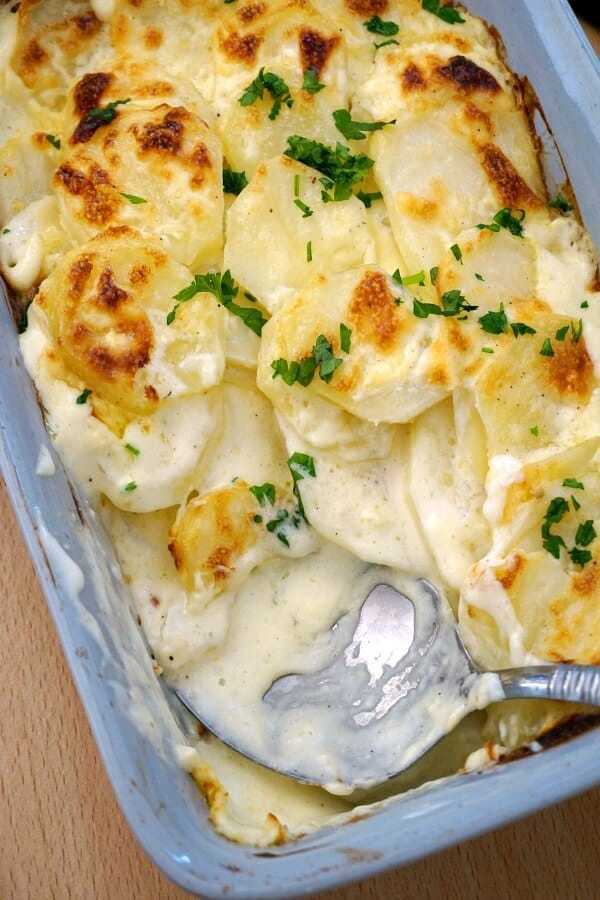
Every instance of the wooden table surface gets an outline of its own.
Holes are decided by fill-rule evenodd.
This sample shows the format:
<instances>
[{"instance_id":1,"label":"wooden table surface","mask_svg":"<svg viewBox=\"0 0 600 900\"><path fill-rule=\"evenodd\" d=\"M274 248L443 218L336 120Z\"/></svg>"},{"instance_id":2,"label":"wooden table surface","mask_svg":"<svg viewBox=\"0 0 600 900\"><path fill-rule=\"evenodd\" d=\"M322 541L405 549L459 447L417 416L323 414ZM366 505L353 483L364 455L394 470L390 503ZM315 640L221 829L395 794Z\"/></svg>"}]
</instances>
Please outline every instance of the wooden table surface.
<instances>
[{"instance_id":1,"label":"wooden table surface","mask_svg":"<svg viewBox=\"0 0 600 900\"><path fill-rule=\"evenodd\" d=\"M0 601L3 613L0 634L0 896L0 900L45 900L50 898L84 900L174 900L190 896L170 884L137 847L111 791L15 520L3 488L0 484ZM530 818L406 868L356 885L318 896L318 900L447 900L600 900L599 789ZM600 36L588 31L600 51Z\"/></svg>"}]
</instances>

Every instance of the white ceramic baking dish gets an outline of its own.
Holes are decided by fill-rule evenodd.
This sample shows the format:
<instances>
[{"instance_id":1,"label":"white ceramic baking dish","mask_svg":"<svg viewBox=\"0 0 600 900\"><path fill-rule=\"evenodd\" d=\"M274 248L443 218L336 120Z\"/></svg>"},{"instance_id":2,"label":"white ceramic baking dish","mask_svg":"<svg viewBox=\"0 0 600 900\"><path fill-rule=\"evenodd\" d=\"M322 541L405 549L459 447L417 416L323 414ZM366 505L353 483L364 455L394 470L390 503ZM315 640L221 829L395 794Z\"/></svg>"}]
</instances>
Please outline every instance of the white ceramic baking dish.
<instances>
[{"instance_id":1,"label":"white ceramic baking dish","mask_svg":"<svg viewBox=\"0 0 600 900\"><path fill-rule=\"evenodd\" d=\"M515 819L600 783L600 734L594 730L560 746L481 774L454 776L403 795L359 821L325 829L299 841L265 851L230 843L213 832L204 802L192 781L175 762L174 745L183 742L181 711L154 675L150 657L112 553L93 513L63 471L45 431L32 386L23 365L6 296L0 285L0 466L105 765L120 804L137 839L156 864L179 885L206 898L285 898L309 894L401 865ZM600 66L565 0L471 0L469 7L498 27L505 40L511 66L533 82L558 145L588 229L600 244L600 200L597 190L600 153ZM40 445L46 445L58 466L53 478L34 476Z\"/></svg>"}]
</instances>

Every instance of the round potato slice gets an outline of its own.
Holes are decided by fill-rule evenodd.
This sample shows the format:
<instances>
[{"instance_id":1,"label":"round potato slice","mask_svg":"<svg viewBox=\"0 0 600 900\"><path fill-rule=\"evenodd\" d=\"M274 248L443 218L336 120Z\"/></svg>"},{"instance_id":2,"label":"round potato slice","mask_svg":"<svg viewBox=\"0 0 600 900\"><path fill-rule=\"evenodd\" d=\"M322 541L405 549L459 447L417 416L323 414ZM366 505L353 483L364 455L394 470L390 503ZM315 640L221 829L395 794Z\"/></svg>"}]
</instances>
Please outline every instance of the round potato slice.
<instances>
[{"instance_id":1,"label":"round potato slice","mask_svg":"<svg viewBox=\"0 0 600 900\"><path fill-rule=\"evenodd\" d=\"M85 77L75 86L73 104L78 117L75 127L64 143L64 153L53 179L63 225L75 243L80 243L110 226L125 225L161 236L168 251L178 262L197 268L215 263L219 258L222 247L223 190L222 185L222 153L219 139L201 119L185 107L162 103L152 108L137 105L128 95L111 99L114 78L108 73L96 73Z\"/></svg>"},{"instance_id":2,"label":"round potato slice","mask_svg":"<svg viewBox=\"0 0 600 900\"><path fill-rule=\"evenodd\" d=\"M188 285L191 280L190 272L169 258L160 242L125 227L112 229L65 256L42 286L38 299L39 306L46 312L59 357L69 373L98 398L113 405L124 415L146 415L155 411L161 402L203 392L221 382L224 366L224 312L209 295L182 305L171 325L167 324L167 317L174 304L173 295Z\"/></svg>"},{"instance_id":3,"label":"round potato slice","mask_svg":"<svg viewBox=\"0 0 600 900\"><path fill-rule=\"evenodd\" d=\"M423 411L448 395L455 383L447 320L438 314L423 318L414 314L412 297L376 266L368 266L334 275L317 274L293 300L271 318L264 328L258 368L258 384L276 406L285 412L289 387L296 384L368 422L407 423ZM312 379L308 378L307 367L312 368Z\"/></svg>"},{"instance_id":4,"label":"round potato slice","mask_svg":"<svg viewBox=\"0 0 600 900\"><path fill-rule=\"evenodd\" d=\"M284 156L279 156L261 163L250 183L235 201L228 213L225 249L225 267L230 269L235 278L260 299L267 310L273 313L291 299L316 271L339 272L375 261L375 247L368 228L365 207L355 196L343 202L323 203L319 172ZM253 248L251 254L247 252L248 235L251 230L253 234Z\"/></svg>"}]
</instances>

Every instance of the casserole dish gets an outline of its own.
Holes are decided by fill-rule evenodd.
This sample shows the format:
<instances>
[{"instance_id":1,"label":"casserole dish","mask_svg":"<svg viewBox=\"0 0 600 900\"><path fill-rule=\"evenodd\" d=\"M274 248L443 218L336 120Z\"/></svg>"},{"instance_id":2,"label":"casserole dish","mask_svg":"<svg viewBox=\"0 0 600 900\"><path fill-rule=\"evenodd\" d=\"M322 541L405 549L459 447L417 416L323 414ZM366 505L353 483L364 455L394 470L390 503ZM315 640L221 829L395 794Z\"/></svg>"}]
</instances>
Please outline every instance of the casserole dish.
<instances>
[{"instance_id":1,"label":"casserole dish","mask_svg":"<svg viewBox=\"0 0 600 900\"><path fill-rule=\"evenodd\" d=\"M400 799L365 820L315 834L310 839L267 853L231 846L208 830L204 807L193 786L175 764L171 747L182 738L153 674L134 621L122 615L127 600L109 552L103 544L89 510L61 474L42 482L32 479L40 444L48 441L38 419L33 416L34 396L18 359L16 344L8 342L3 348L2 367L9 400L2 400L2 422L12 428L5 445L5 475L58 624L61 636L105 760L126 813L141 843L161 867L185 887L215 897L227 889L231 896L248 897L286 896L312 891L402 863L592 785L600 775L593 757L593 734L543 756L483 776L453 779ZM511 10L493 9L492 4L478 3L472 9L498 24L511 50L510 61L515 68L531 75L559 141L588 227L598 240L598 211L585 189L593 180L591 161L599 136L595 134L592 91L598 71L564 18L568 12L555 2L540 11L531 4L511 4ZM68 558L72 558L85 576L81 584ZM456 808L460 803L465 813L457 828ZM132 780L146 787L129 794ZM5 315L5 334L11 333L10 320Z\"/></svg>"}]
</instances>

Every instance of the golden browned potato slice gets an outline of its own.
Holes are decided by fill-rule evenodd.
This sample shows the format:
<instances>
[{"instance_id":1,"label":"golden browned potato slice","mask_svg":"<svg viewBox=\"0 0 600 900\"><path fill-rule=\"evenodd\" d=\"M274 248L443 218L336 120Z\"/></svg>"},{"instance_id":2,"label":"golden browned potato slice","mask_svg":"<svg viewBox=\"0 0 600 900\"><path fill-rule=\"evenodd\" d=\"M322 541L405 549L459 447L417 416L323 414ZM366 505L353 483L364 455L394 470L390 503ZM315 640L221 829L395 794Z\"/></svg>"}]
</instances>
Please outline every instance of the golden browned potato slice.
<instances>
[{"instance_id":1,"label":"golden browned potato slice","mask_svg":"<svg viewBox=\"0 0 600 900\"><path fill-rule=\"evenodd\" d=\"M380 269L370 266L334 275L317 274L298 295L274 316L264 328L258 368L258 384L277 408L286 403L285 397L290 387L272 366L280 359L288 364L314 358L315 348L328 343L330 355L341 361L333 372L317 368L307 389L368 422L408 423L421 412L447 396L455 385L455 379L447 319L437 315L422 319L414 315L411 295L396 284ZM342 349L342 325L351 332L348 352Z\"/></svg>"},{"instance_id":2,"label":"golden browned potato slice","mask_svg":"<svg viewBox=\"0 0 600 900\"><path fill-rule=\"evenodd\" d=\"M167 316L174 304L173 296L192 280L189 271L169 258L160 241L123 226L109 230L79 249L67 254L43 285L37 301L48 317L57 352L66 368L99 398L113 405L126 415L146 415L155 411L161 402L203 392L219 383L223 373L224 310L209 296L181 305L171 326L167 324Z\"/></svg>"},{"instance_id":3,"label":"golden browned potato slice","mask_svg":"<svg viewBox=\"0 0 600 900\"><path fill-rule=\"evenodd\" d=\"M539 463L532 463L512 473L512 478L499 479L495 508L497 518L493 550L472 568L466 580L460 603L460 624L470 650L481 665L499 667L536 659L598 664L600 660L600 607L597 601L600 572L600 545L596 536L600 525L600 462L597 438Z\"/></svg>"},{"instance_id":4,"label":"golden browned potato slice","mask_svg":"<svg viewBox=\"0 0 600 900\"><path fill-rule=\"evenodd\" d=\"M269 490L258 497L250 491L251 485L241 479L232 484L192 498L181 509L171 530L169 548L177 569L194 605L204 605L212 599L241 585L256 567L268 559L278 556L303 556L318 549L318 540L309 530L304 519L297 509L296 502L286 487L268 485Z\"/></svg>"},{"instance_id":5,"label":"golden browned potato slice","mask_svg":"<svg viewBox=\"0 0 600 900\"><path fill-rule=\"evenodd\" d=\"M87 0L24 0L18 6L18 37L11 61L13 69L27 87L35 91L37 99L45 105L58 107L62 104L69 85L78 72L90 65L90 59L108 52L107 27L96 15Z\"/></svg>"},{"instance_id":6,"label":"golden browned potato slice","mask_svg":"<svg viewBox=\"0 0 600 900\"><path fill-rule=\"evenodd\" d=\"M73 100L75 125L63 142L63 153L53 181L60 207L62 223L74 242L80 243L109 226L126 225L161 236L166 250L178 261L196 268L206 267L218 260L222 246L223 191L222 186L222 157L219 139L201 119L184 107L163 103L153 108L137 106L124 89L125 96L115 96L122 88L109 71L84 76L75 86ZM98 113L108 111L108 122Z\"/></svg>"},{"instance_id":7,"label":"golden browned potato slice","mask_svg":"<svg viewBox=\"0 0 600 900\"><path fill-rule=\"evenodd\" d=\"M263 0L263 2L232 5L225 13L214 37L215 105L219 118L226 157L232 168L252 174L260 161L283 152L290 134L298 134L333 145L340 136L331 115L333 110L345 106L347 101L347 87L345 71L345 50L341 31L307 0ZM283 79L289 89L291 106L284 101L278 114L271 113L275 98L267 91L262 98L246 106L240 104L240 98L262 69ZM327 86L322 90L313 93L302 88L304 75L312 69L319 82Z\"/></svg>"},{"instance_id":8,"label":"golden browned potato slice","mask_svg":"<svg viewBox=\"0 0 600 900\"><path fill-rule=\"evenodd\" d=\"M321 198L322 186L317 171L284 156L280 156L260 164L248 186L235 201L228 213L224 263L238 281L259 298L269 312L274 313L293 297L315 272L340 272L375 261L375 248L367 223L365 206L354 197L342 202L324 203ZM252 252L248 252L248 236L252 232Z\"/></svg>"}]
</instances>

